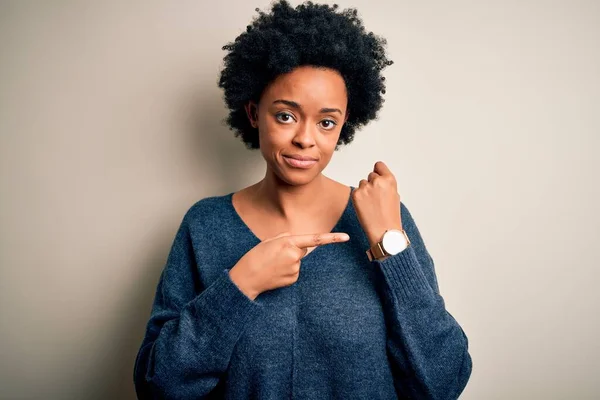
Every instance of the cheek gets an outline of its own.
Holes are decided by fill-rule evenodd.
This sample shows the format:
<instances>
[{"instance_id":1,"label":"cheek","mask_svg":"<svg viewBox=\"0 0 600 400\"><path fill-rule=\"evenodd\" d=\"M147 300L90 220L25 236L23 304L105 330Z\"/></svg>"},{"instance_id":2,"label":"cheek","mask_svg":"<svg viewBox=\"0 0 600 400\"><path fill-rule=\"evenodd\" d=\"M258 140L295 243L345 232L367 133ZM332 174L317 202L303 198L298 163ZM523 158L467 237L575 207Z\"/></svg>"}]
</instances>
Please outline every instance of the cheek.
<instances>
[{"instance_id":1,"label":"cheek","mask_svg":"<svg viewBox=\"0 0 600 400\"><path fill-rule=\"evenodd\" d=\"M293 129L279 124L267 122L259 131L259 137L261 142L265 144L265 147L272 148L289 147L288 145L293 139L294 134Z\"/></svg>"},{"instance_id":2,"label":"cheek","mask_svg":"<svg viewBox=\"0 0 600 400\"><path fill-rule=\"evenodd\" d=\"M285 133L276 127L266 126L259 130L259 139L260 149L263 156L266 160L276 159L279 153L284 149L290 148L286 141L286 137Z\"/></svg>"},{"instance_id":3,"label":"cheek","mask_svg":"<svg viewBox=\"0 0 600 400\"><path fill-rule=\"evenodd\" d=\"M329 155L331 155L335 150L335 148L339 139L339 132L332 132L323 137L320 146L323 152L325 152Z\"/></svg>"}]
</instances>

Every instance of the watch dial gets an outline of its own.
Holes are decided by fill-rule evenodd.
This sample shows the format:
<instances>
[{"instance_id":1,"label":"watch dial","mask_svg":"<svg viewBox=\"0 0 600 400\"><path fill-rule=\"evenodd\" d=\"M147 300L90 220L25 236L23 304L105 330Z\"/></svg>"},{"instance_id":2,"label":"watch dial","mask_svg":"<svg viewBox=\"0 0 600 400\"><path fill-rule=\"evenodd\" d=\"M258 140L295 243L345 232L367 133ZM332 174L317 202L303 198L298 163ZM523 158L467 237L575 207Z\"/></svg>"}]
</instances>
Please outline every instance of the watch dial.
<instances>
[{"instance_id":1,"label":"watch dial","mask_svg":"<svg viewBox=\"0 0 600 400\"><path fill-rule=\"evenodd\" d=\"M386 252L393 255L398 253L402 251L407 248L407 243L406 239L401 231L397 230L390 230L385 233L382 241L382 245Z\"/></svg>"}]
</instances>

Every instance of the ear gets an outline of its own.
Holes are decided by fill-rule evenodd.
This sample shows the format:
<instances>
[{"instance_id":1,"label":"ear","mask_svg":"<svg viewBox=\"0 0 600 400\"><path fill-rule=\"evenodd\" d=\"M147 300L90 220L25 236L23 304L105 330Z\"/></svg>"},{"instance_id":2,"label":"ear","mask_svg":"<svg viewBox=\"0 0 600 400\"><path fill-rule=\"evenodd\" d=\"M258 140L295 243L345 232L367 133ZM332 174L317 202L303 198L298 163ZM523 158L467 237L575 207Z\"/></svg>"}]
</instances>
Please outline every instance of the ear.
<instances>
[{"instance_id":1,"label":"ear","mask_svg":"<svg viewBox=\"0 0 600 400\"><path fill-rule=\"evenodd\" d=\"M346 114L345 117L344 122L345 124L347 120L349 115L349 111L346 110Z\"/></svg>"},{"instance_id":2,"label":"ear","mask_svg":"<svg viewBox=\"0 0 600 400\"><path fill-rule=\"evenodd\" d=\"M244 105L246 113L252 126L252 127L257 128L258 126L258 113L257 106L253 101L249 101L245 106Z\"/></svg>"}]
</instances>

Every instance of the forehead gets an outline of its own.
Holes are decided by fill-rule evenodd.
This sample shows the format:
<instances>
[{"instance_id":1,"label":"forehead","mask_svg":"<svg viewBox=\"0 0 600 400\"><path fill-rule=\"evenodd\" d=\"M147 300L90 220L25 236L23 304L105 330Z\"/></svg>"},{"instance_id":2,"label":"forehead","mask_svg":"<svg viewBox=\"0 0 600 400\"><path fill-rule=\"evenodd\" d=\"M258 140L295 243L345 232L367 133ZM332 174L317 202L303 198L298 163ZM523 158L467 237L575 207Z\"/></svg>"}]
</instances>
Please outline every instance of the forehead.
<instances>
[{"instance_id":1,"label":"forehead","mask_svg":"<svg viewBox=\"0 0 600 400\"><path fill-rule=\"evenodd\" d=\"M332 69L319 68L308 66L303 66L297 68L290 72L279 76L269 85L265 91L261 100L267 102L269 106L274 100L281 99L296 101L304 108L312 108L331 107L336 106L340 108L345 108L347 101L347 95L345 83L343 77L336 71Z\"/></svg>"}]
</instances>

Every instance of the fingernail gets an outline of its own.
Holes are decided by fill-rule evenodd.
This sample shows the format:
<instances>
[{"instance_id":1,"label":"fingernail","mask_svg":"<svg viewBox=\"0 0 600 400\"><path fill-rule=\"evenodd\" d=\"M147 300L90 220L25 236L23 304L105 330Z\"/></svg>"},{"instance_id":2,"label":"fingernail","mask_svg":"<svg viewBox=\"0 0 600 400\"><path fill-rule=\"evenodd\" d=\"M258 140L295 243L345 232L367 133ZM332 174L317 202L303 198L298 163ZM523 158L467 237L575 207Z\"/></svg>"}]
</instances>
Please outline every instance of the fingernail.
<instances>
[{"instance_id":1,"label":"fingernail","mask_svg":"<svg viewBox=\"0 0 600 400\"><path fill-rule=\"evenodd\" d=\"M342 240L348 240L350 239L349 235L345 234L342 234L341 237Z\"/></svg>"}]
</instances>

